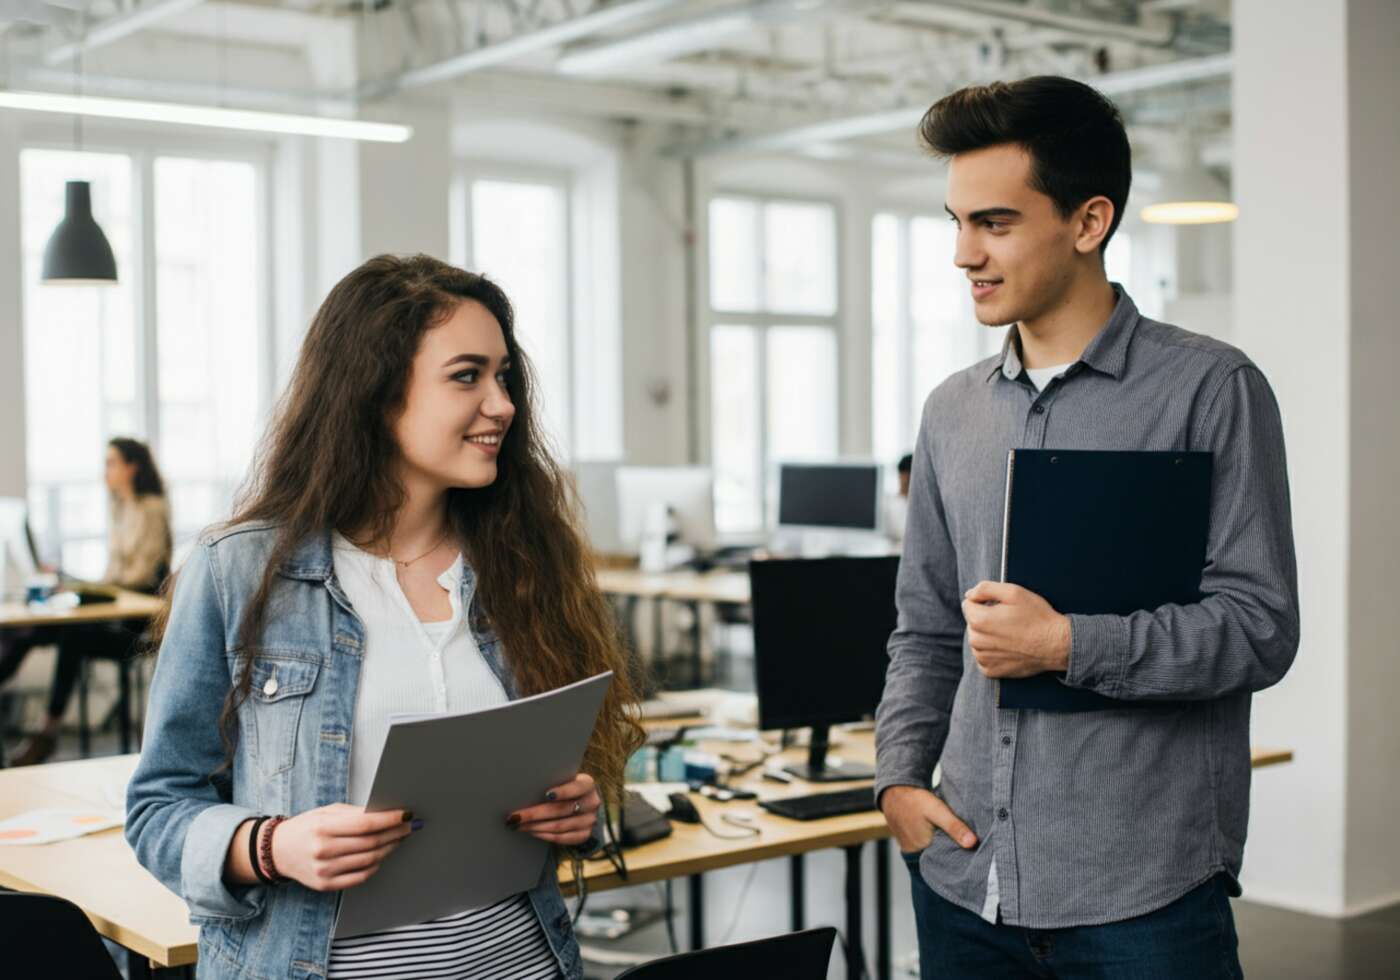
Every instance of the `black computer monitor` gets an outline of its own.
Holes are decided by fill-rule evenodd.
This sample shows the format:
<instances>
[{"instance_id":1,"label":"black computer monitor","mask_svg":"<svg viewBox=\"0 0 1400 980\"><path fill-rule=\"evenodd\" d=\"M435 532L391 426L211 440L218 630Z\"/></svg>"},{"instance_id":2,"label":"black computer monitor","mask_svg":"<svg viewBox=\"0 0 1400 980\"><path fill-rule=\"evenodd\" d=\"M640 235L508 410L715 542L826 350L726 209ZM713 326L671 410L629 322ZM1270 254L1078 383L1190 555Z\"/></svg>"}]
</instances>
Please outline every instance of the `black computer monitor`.
<instances>
[{"instance_id":1,"label":"black computer monitor","mask_svg":"<svg viewBox=\"0 0 1400 980\"><path fill-rule=\"evenodd\" d=\"M830 725L860 720L874 713L882 695L888 658L885 648L896 624L895 587L899 560L898 556L768 560L750 562L756 681L761 729L812 728L808 763L788 767L789 772L815 782L873 778L873 768L827 758Z\"/></svg>"},{"instance_id":2,"label":"black computer monitor","mask_svg":"<svg viewBox=\"0 0 1400 980\"><path fill-rule=\"evenodd\" d=\"M816 528L875 532L880 529L880 469L876 464L859 463L803 464L783 463L779 467L778 525L791 528Z\"/></svg>"}]
</instances>

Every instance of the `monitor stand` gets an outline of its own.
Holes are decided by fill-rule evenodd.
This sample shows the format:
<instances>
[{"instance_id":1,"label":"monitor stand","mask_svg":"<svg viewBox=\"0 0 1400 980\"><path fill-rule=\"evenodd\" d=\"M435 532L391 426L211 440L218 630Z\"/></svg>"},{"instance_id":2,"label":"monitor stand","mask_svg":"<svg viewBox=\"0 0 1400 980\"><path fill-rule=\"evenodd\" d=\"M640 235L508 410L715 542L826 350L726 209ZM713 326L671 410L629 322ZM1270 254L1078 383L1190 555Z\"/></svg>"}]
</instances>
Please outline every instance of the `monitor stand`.
<instances>
[{"instance_id":1,"label":"monitor stand","mask_svg":"<svg viewBox=\"0 0 1400 980\"><path fill-rule=\"evenodd\" d=\"M830 746L829 725L812 726L808 761L804 763L793 763L784 767L787 772L809 782L829 782L867 780L875 778L875 770L868 765L826 757Z\"/></svg>"}]
</instances>

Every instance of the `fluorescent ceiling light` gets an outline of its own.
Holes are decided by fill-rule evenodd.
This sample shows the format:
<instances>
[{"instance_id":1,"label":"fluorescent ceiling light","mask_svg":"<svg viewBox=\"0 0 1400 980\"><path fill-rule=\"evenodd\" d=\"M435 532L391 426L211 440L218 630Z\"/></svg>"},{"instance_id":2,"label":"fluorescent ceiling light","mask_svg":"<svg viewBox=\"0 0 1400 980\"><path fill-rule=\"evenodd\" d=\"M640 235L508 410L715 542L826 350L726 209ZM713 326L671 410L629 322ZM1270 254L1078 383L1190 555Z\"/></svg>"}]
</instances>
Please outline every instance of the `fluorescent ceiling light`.
<instances>
[{"instance_id":1,"label":"fluorescent ceiling light","mask_svg":"<svg viewBox=\"0 0 1400 980\"><path fill-rule=\"evenodd\" d=\"M34 92L0 91L0 108L168 123L182 125L273 133L396 143L407 141L412 135L412 128L407 126L350 119L288 114L161 102L155 102Z\"/></svg>"}]
</instances>

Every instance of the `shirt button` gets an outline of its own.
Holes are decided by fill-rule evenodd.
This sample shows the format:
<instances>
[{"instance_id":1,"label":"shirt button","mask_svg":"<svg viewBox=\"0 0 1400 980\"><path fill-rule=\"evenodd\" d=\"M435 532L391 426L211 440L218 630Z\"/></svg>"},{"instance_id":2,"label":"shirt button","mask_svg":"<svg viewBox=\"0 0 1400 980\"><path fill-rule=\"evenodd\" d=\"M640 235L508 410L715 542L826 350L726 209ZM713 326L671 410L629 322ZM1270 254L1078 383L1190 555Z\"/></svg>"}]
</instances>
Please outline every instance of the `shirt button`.
<instances>
[{"instance_id":1,"label":"shirt button","mask_svg":"<svg viewBox=\"0 0 1400 980\"><path fill-rule=\"evenodd\" d=\"M1033 408L1033 412L1036 414L1044 414L1045 410L1044 406L1040 404L1036 404Z\"/></svg>"},{"instance_id":2,"label":"shirt button","mask_svg":"<svg viewBox=\"0 0 1400 980\"><path fill-rule=\"evenodd\" d=\"M1003 807L998 810L997 814L999 819L1004 821L1008 819L1009 815L1009 811L1004 807Z\"/></svg>"},{"instance_id":3,"label":"shirt button","mask_svg":"<svg viewBox=\"0 0 1400 980\"><path fill-rule=\"evenodd\" d=\"M1003 745L1010 745L1012 741L1011 737L1008 735L1002 735L1001 741Z\"/></svg>"}]
</instances>

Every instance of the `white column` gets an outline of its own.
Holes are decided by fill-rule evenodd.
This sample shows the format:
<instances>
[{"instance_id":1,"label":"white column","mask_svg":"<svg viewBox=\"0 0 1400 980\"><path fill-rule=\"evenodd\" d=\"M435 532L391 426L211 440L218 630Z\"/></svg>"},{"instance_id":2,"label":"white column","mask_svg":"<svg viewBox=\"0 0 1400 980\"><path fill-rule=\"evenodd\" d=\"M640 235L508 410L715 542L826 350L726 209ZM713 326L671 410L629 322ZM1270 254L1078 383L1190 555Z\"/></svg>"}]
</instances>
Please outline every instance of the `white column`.
<instances>
[{"instance_id":1,"label":"white column","mask_svg":"<svg viewBox=\"0 0 1400 980\"><path fill-rule=\"evenodd\" d=\"M1244 877L1247 897L1333 915L1349 913L1400 894L1400 858L1390 824L1400 804L1400 732L1394 721L1400 674L1391 616L1400 527L1393 501L1400 462L1400 402L1393 376L1400 359L1393 325L1400 203L1392 176L1400 167L1395 58L1400 54L1400 7L1387 0L1236 0L1234 16L1234 192L1242 214L1235 226L1235 341L1261 365L1279 397L1287 441L1302 604L1302 643L1296 665L1280 685L1255 699L1254 742L1294 748L1294 764L1256 773Z\"/></svg>"},{"instance_id":2,"label":"white column","mask_svg":"<svg viewBox=\"0 0 1400 980\"><path fill-rule=\"evenodd\" d=\"M1396 268L1400 255L1400 114L1400 4L1392 0L1348 0L1346 20L1349 217L1347 288L1350 308L1351 349L1348 616L1346 903L1351 912L1400 901L1400 847L1396 843L1395 823L1400 807L1400 645L1397 635L1397 581L1400 577L1400 372L1400 283Z\"/></svg>"}]
</instances>

